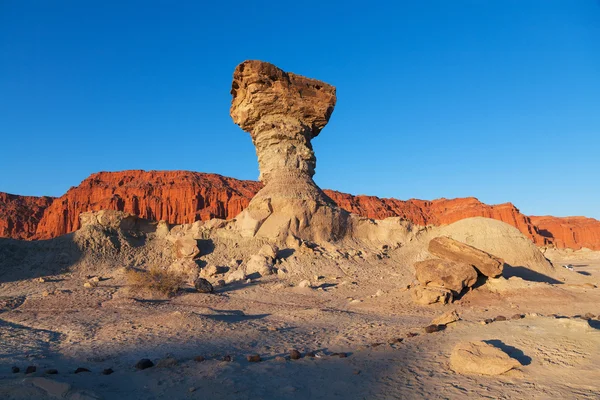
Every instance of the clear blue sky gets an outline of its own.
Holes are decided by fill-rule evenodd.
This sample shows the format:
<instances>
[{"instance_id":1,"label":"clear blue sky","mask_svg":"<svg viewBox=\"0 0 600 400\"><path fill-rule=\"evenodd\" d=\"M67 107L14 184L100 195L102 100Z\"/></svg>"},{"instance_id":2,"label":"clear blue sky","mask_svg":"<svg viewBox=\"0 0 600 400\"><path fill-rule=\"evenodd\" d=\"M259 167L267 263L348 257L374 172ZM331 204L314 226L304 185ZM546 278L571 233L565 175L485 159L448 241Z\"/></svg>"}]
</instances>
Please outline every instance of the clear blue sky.
<instances>
[{"instance_id":1,"label":"clear blue sky","mask_svg":"<svg viewBox=\"0 0 600 400\"><path fill-rule=\"evenodd\" d=\"M231 77L236 64L249 58L269 61L286 70L326 81L337 87L338 102L330 123L313 142L318 157L316 180L321 186L355 194L367 194L404 199L474 196L487 203L514 202L525 214L582 215L600 218L600 4L599 0L363 1L266 2L256 1L55 1L0 0L0 191L22 194L59 196L94 172L130 169L187 170L217 173L243 179L257 179L257 160L249 135L234 125L229 115Z\"/></svg>"}]
</instances>

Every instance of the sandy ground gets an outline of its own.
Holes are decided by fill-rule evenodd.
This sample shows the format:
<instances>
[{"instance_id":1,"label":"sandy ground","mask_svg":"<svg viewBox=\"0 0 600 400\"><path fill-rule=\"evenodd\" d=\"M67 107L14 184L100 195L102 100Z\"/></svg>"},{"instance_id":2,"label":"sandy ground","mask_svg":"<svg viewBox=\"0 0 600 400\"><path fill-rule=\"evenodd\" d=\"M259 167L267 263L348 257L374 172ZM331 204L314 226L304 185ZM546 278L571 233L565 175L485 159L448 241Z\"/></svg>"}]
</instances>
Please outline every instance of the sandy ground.
<instances>
[{"instance_id":1,"label":"sandy ground","mask_svg":"<svg viewBox=\"0 0 600 400\"><path fill-rule=\"evenodd\" d=\"M229 399L337 398L354 399L419 398L546 398L577 399L600 397L600 320L579 318L587 313L599 315L600 311L600 257L578 261L571 253L567 258L576 271L561 271L560 282L552 284L511 279L482 285L448 306L419 306L412 303L406 286L412 282L411 270L392 252L389 258L377 261L357 259L327 264L322 277L309 277L314 288L297 287L301 274L285 276L275 275L219 288L215 294L185 293L169 300L150 300L131 297L119 272L105 274L98 288L83 288L85 276L75 271L45 277L43 284L36 277L0 282L0 399L35 399L58 398L83 399L198 399L202 398ZM452 346L464 340L485 340L519 360L522 366L501 376L465 376L454 373L448 365ZM435 317L453 309L463 318L440 332L426 334L423 329ZM141 371L133 367L141 357L157 361L171 357L177 360L176 365L158 366ZM316 352L319 357L282 360L278 356L287 356L290 349ZM319 270L319 257L298 255L293 262ZM480 321L501 315L510 319L483 325ZM264 361L250 364L245 356L258 353ZM24 375L26 366L37 366L37 372ZM100 374L106 367L115 370L110 376ZM59 370L55 376L44 373L50 367ZM559 253L553 255L556 266L562 263ZM525 314L523 319L511 320L512 314ZM193 360L199 354L207 359L201 363ZM80 366L92 372L73 373ZM18 366L22 372L12 373L11 366ZM225 355L232 355L232 361L221 361ZM346 358L331 354L345 352Z\"/></svg>"}]
</instances>

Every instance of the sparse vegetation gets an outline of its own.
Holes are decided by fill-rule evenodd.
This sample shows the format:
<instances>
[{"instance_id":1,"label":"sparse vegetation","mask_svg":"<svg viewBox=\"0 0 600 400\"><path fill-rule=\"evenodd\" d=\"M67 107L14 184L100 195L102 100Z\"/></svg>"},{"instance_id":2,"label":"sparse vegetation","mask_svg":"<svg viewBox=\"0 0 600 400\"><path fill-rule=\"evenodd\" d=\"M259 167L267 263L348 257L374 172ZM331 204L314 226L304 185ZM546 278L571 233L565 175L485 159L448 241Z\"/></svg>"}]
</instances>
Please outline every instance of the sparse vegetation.
<instances>
[{"instance_id":1,"label":"sparse vegetation","mask_svg":"<svg viewBox=\"0 0 600 400\"><path fill-rule=\"evenodd\" d=\"M162 269L158 267L153 267L147 270L128 269L126 273L126 280L131 292L137 294L144 294L157 295L169 297L175 296L185 284L185 278L182 274Z\"/></svg>"}]
</instances>

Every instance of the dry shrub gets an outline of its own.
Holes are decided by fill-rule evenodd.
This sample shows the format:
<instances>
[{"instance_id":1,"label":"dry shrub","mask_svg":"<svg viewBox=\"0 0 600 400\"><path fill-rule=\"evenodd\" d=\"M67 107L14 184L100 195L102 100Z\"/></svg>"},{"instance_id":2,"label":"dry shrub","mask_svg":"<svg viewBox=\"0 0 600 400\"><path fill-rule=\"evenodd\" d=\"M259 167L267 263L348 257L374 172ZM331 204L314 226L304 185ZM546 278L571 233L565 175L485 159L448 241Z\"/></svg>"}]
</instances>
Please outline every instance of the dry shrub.
<instances>
[{"instance_id":1,"label":"dry shrub","mask_svg":"<svg viewBox=\"0 0 600 400\"><path fill-rule=\"evenodd\" d=\"M157 267L153 267L148 270L127 269L126 274L126 280L131 292L137 294L148 294L153 296L157 295L169 297L175 296L185 284L186 280L183 274L166 270Z\"/></svg>"}]
</instances>

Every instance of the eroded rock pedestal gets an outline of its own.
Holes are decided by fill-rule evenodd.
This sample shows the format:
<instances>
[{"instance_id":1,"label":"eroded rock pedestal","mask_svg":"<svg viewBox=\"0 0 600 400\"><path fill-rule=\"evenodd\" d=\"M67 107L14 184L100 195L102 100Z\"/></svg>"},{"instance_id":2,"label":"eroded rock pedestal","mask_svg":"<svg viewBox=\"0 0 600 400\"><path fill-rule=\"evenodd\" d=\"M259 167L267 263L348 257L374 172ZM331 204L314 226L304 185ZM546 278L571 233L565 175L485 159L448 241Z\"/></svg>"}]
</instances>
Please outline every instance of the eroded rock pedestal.
<instances>
[{"instance_id":1,"label":"eroded rock pedestal","mask_svg":"<svg viewBox=\"0 0 600 400\"><path fill-rule=\"evenodd\" d=\"M236 219L236 226L244 236L256 236L276 240L284 240L290 235L317 242L335 241L344 236L348 228L349 213L337 207L311 179L315 172L316 158L310 141L318 135L329 120L336 102L335 88L323 82L286 72L269 63L258 61L245 61L235 68L231 93L233 97L230 114L235 123L251 134L258 158L261 180L265 185L254 197L247 208Z\"/></svg>"}]
</instances>

